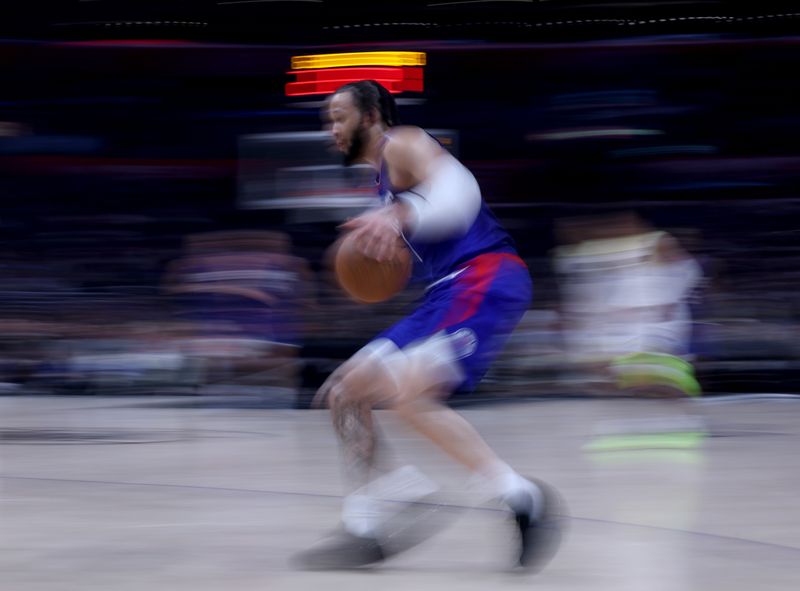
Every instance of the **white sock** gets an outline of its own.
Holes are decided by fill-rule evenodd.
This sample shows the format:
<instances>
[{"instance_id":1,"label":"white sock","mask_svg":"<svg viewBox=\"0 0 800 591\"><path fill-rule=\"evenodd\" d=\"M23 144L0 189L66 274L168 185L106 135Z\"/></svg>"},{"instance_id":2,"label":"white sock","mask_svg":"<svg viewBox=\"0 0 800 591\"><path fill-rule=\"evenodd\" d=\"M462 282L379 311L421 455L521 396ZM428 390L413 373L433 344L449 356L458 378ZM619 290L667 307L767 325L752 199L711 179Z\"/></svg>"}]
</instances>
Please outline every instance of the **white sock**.
<instances>
[{"instance_id":1,"label":"white sock","mask_svg":"<svg viewBox=\"0 0 800 591\"><path fill-rule=\"evenodd\" d=\"M366 495L360 494L352 494L345 497L343 501L342 514L342 521L346 530L357 536L364 537L370 537L374 535L381 520L381 509L379 501Z\"/></svg>"},{"instance_id":2,"label":"white sock","mask_svg":"<svg viewBox=\"0 0 800 591\"><path fill-rule=\"evenodd\" d=\"M527 493L533 496L534 507L541 507L544 501L542 492L536 484L520 475L504 462L498 462L474 474L471 480L472 484L484 498L486 501L498 498L507 503L511 503L523 493Z\"/></svg>"},{"instance_id":3,"label":"white sock","mask_svg":"<svg viewBox=\"0 0 800 591\"><path fill-rule=\"evenodd\" d=\"M366 537L374 536L382 522L391 514L401 509L403 505L384 501L400 501L411 502L436 491L439 487L414 466L407 465L379 477L344 498L342 512L342 520L346 529L355 535Z\"/></svg>"}]
</instances>

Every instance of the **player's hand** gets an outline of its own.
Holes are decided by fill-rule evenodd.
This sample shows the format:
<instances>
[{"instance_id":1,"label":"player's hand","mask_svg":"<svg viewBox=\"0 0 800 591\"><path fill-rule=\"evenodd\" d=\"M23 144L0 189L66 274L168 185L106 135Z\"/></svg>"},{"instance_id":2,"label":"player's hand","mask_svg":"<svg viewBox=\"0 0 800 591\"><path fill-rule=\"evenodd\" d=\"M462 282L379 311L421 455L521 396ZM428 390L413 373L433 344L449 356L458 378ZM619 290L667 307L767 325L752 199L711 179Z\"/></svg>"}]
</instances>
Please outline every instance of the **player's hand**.
<instances>
[{"instance_id":1,"label":"player's hand","mask_svg":"<svg viewBox=\"0 0 800 591\"><path fill-rule=\"evenodd\" d=\"M340 227L345 230L352 231L355 235L355 246L363 255L381 262L392 260L395 256L401 237L401 224L392 207L387 206L363 214L344 223Z\"/></svg>"}]
</instances>

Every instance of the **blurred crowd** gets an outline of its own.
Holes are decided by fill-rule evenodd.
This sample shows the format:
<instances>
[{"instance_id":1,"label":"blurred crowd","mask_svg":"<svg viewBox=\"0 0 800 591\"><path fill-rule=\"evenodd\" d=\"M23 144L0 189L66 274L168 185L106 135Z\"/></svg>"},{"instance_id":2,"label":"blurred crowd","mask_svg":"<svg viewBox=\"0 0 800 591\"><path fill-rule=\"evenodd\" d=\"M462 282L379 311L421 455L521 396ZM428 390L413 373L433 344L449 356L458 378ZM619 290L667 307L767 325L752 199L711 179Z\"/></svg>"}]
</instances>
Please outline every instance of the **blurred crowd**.
<instances>
[{"instance_id":1,"label":"blurred crowd","mask_svg":"<svg viewBox=\"0 0 800 591\"><path fill-rule=\"evenodd\" d=\"M350 199L303 144L272 144L271 151L241 152L243 138L319 132L319 100L289 99L282 93L292 48L193 45L59 44L10 41L1 45L4 98L0 108L0 388L7 393L250 393L304 400L331 368L404 312L419 292L417 286L387 303L367 307L349 301L337 287L324 258ZM798 283L800 267L796 105L800 90L792 65L800 46L784 39L675 38L486 48L480 44L429 44L423 95L400 97L401 119L446 133L454 150L480 181L485 199L515 238L534 278L535 296L528 314L480 389L485 396L613 393L662 395L744 391L796 391L800 376ZM272 194L264 170L278 171L282 194ZM353 173L354 199L363 203L366 180ZM275 169L278 157L292 158L291 166Z\"/></svg>"},{"instance_id":2,"label":"blurred crowd","mask_svg":"<svg viewBox=\"0 0 800 591\"><path fill-rule=\"evenodd\" d=\"M109 229L122 220L106 219L106 232L100 236L71 231L7 250L0 255L0 386L7 394L137 394L246 395L303 406L330 370L380 330L401 317L423 288L414 285L388 302L367 306L349 300L336 284L325 252L336 236L335 226L320 223L305 241L306 223L295 236L284 230L246 227L195 232L147 241L141 232ZM797 343L798 307L792 293L795 275L774 268L779 262L741 246L705 242L696 228L657 228L633 208L552 218L554 246L545 253L526 254L537 291L529 311L480 389L483 397L567 395L687 396L760 387L782 390L790 388L800 355Z\"/></svg>"}]
</instances>

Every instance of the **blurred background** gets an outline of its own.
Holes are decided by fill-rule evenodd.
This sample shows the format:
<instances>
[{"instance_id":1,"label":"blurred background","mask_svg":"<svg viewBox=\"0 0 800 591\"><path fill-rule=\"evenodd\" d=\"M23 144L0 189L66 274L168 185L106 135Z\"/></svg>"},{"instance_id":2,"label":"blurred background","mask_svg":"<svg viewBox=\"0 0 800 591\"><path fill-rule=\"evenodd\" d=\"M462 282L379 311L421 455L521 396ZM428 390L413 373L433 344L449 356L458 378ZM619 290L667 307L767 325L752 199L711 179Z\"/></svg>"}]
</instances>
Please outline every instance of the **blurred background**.
<instances>
[{"instance_id":1,"label":"blurred background","mask_svg":"<svg viewBox=\"0 0 800 591\"><path fill-rule=\"evenodd\" d=\"M416 287L386 303L367 307L351 302L336 287L325 258L339 223L368 204L373 178L363 168L343 169L321 133L322 94L294 94L293 56L373 51L424 52L420 83L397 93L402 121L429 129L474 172L490 205L515 238L534 278L535 298L525 319L473 400L534 396L690 396L740 392L796 392L800 384L798 279L800 275L800 154L795 146L800 123L800 13L783 3L669 2L622 3L538 2L383 2L357 8L328 0L264 2L66 0L4 7L0 27L0 385L5 395L74 394L209 395L248 396L267 404L303 407L334 366L413 305Z\"/></svg>"}]
</instances>

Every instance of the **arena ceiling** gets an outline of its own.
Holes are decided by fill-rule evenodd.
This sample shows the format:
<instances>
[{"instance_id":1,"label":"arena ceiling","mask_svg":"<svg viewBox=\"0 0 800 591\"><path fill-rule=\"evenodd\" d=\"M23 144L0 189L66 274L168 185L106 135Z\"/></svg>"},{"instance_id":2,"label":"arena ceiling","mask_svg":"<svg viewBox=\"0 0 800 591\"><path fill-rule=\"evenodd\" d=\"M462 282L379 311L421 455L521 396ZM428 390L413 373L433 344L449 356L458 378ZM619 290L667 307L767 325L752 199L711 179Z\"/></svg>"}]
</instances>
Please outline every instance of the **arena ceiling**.
<instances>
[{"instance_id":1,"label":"arena ceiling","mask_svg":"<svg viewBox=\"0 0 800 591\"><path fill-rule=\"evenodd\" d=\"M19 0L4 2L0 12L0 36L7 39L171 39L229 43L298 44L395 41L429 39L463 39L495 41L545 42L655 35L793 35L800 31L800 6L795 2L764 0L749 3L707 0L606 1L582 0L418 0L360 3L322 0Z\"/></svg>"}]
</instances>

